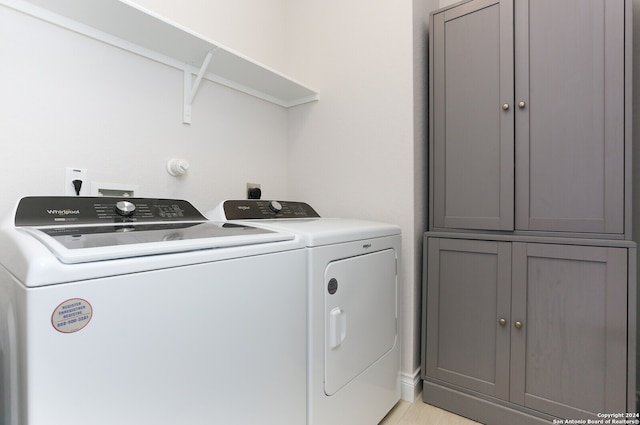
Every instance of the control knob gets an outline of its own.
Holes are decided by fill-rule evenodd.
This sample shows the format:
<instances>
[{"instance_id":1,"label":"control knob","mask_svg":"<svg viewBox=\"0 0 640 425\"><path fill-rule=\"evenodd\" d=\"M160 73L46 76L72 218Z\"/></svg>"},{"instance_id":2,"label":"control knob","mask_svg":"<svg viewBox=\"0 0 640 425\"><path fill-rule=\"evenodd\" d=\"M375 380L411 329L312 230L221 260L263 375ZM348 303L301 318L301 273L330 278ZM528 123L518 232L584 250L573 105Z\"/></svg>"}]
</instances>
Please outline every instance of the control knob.
<instances>
[{"instance_id":1,"label":"control knob","mask_svg":"<svg viewBox=\"0 0 640 425\"><path fill-rule=\"evenodd\" d=\"M123 217L130 217L134 215L136 208L135 204L129 201L124 201L124 200L116 203L115 210L115 212L119 215Z\"/></svg>"},{"instance_id":2,"label":"control knob","mask_svg":"<svg viewBox=\"0 0 640 425\"><path fill-rule=\"evenodd\" d=\"M280 212L282 210L282 206L280 203L280 202L273 200L275 201L270 201L269 206L270 210L274 213L276 214Z\"/></svg>"}]
</instances>

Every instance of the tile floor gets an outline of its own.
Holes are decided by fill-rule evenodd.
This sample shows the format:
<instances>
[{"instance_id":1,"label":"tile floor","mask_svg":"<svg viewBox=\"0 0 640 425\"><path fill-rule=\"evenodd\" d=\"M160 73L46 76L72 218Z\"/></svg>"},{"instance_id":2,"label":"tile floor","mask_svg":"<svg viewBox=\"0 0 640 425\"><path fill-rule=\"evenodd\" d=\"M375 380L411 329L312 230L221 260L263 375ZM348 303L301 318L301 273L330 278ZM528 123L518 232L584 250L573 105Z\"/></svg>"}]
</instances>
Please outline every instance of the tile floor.
<instances>
[{"instance_id":1,"label":"tile floor","mask_svg":"<svg viewBox=\"0 0 640 425\"><path fill-rule=\"evenodd\" d=\"M422 394L412 403L401 400L387 416L382 421L379 425L479 425L479 423L427 404L422 401Z\"/></svg>"}]
</instances>

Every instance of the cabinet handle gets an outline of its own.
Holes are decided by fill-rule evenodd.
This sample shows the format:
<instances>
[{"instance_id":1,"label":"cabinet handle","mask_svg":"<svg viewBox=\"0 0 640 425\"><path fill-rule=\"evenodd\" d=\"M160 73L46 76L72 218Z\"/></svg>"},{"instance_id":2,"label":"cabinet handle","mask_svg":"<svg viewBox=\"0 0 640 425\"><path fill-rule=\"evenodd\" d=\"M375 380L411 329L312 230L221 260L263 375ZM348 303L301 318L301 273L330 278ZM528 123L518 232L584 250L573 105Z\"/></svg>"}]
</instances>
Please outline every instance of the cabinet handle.
<instances>
[{"instance_id":1,"label":"cabinet handle","mask_svg":"<svg viewBox=\"0 0 640 425\"><path fill-rule=\"evenodd\" d=\"M507 322L506 319L502 318L500 318L499 321L499 325L501 326L505 326Z\"/></svg>"},{"instance_id":2,"label":"cabinet handle","mask_svg":"<svg viewBox=\"0 0 640 425\"><path fill-rule=\"evenodd\" d=\"M522 322L518 321L517 320L514 324L515 328L517 329L521 329L523 325Z\"/></svg>"},{"instance_id":3,"label":"cabinet handle","mask_svg":"<svg viewBox=\"0 0 640 425\"><path fill-rule=\"evenodd\" d=\"M509 109L509 105L508 103L504 103L502 106L502 109L506 111Z\"/></svg>"},{"instance_id":4,"label":"cabinet handle","mask_svg":"<svg viewBox=\"0 0 640 425\"><path fill-rule=\"evenodd\" d=\"M518 107L521 109L525 108L526 104L524 101L520 101L518 104Z\"/></svg>"}]
</instances>

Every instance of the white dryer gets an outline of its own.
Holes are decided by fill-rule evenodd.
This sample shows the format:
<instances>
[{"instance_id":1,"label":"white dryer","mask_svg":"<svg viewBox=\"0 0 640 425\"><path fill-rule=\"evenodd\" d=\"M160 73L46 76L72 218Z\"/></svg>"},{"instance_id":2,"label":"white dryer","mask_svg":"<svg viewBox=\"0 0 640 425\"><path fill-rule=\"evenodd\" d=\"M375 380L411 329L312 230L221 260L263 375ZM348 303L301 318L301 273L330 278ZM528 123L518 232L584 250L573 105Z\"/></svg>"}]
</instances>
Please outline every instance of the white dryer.
<instances>
[{"instance_id":1,"label":"white dryer","mask_svg":"<svg viewBox=\"0 0 640 425\"><path fill-rule=\"evenodd\" d=\"M267 229L293 233L304 237L307 254L308 334L308 425L376 425L400 399L399 283L398 278L401 238L399 226L360 220L321 218L308 204L297 202L244 200L224 202L207 215L213 219L244 223Z\"/></svg>"},{"instance_id":2,"label":"white dryer","mask_svg":"<svg viewBox=\"0 0 640 425\"><path fill-rule=\"evenodd\" d=\"M29 197L21 199L14 214L0 225L0 425L118 425L301 424L306 421L306 332L305 251L304 244L290 234L231 224L210 222L186 201L142 198Z\"/></svg>"}]
</instances>

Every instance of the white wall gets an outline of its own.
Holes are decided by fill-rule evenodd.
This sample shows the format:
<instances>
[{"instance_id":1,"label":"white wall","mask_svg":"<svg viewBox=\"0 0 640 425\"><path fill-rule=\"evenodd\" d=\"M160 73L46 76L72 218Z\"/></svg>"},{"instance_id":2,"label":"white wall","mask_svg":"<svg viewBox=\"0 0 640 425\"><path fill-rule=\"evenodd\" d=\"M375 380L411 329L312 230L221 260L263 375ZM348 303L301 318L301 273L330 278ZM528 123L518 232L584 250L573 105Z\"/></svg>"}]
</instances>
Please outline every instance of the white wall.
<instances>
[{"instance_id":1,"label":"white wall","mask_svg":"<svg viewBox=\"0 0 640 425\"><path fill-rule=\"evenodd\" d=\"M261 182L266 197L286 198L287 116L284 109L204 80L193 105L193 120L190 126L182 124L182 72L32 18L0 6L0 99L0 148L3 160L0 169L0 214L12 208L18 198L25 195L63 195L64 170L67 166L88 168L91 181L139 184L142 196L186 198L205 211L226 198L244 197L246 182ZM165 162L172 157L183 157L190 161L191 168L186 178L176 179L165 172Z\"/></svg>"},{"instance_id":2,"label":"white wall","mask_svg":"<svg viewBox=\"0 0 640 425\"><path fill-rule=\"evenodd\" d=\"M290 72L320 91L320 102L294 108L289 111L289 197L308 200L322 215L363 218L400 224L403 232L402 287L403 352L402 370L405 387L417 376L420 364L420 305L422 234L426 229L426 130L425 89L426 75L426 25L429 9L437 8L437 1L331 0L288 0L286 9L289 28L288 53Z\"/></svg>"}]
</instances>

